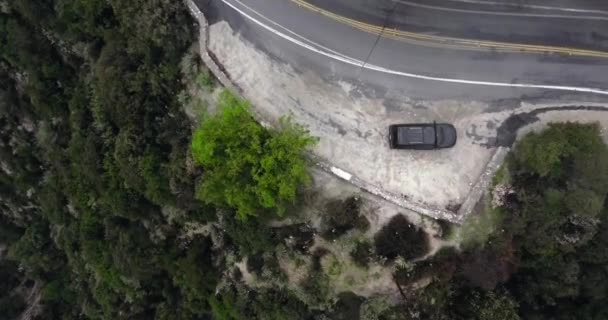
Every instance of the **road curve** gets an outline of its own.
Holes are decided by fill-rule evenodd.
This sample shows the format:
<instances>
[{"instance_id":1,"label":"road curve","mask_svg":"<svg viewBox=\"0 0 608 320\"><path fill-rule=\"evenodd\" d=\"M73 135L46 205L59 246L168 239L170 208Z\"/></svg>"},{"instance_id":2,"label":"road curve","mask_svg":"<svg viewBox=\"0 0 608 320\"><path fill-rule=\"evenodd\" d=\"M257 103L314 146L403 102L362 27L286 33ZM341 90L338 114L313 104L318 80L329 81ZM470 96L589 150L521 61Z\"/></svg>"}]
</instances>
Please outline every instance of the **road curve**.
<instances>
[{"instance_id":1,"label":"road curve","mask_svg":"<svg viewBox=\"0 0 608 320\"><path fill-rule=\"evenodd\" d=\"M301 70L313 70L328 78L348 80L363 83L381 92L397 90L414 97L423 99L446 98L507 98L546 95L546 91L578 92L595 95L608 95L608 54L600 40L596 45L587 39L570 47L556 46L550 37L536 45L514 35L514 43L492 41L485 38L461 38L464 42L447 42L442 38L449 38L453 35L438 29L430 32L410 23L400 24L399 16L385 15L383 24L374 24L374 15L384 10L380 4L375 10L358 11L339 11L341 0L325 0L323 10L348 19L347 22L330 17L319 10L316 3L308 2L314 9L297 0L212 0L211 5L217 19L226 20L252 42L269 53ZM575 29L596 35L608 29L608 21L587 18L603 16L603 10L595 9L577 9L578 18L567 17L564 21L583 20L577 23L589 29ZM548 15L558 11L560 15L569 14L570 7L560 7L555 10L533 8L528 11L538 15ZM528 26L548 17L538 17L507 15L508 21L521 18ZM435 21L448 20L441 16L452 11L421 8L432 12ZM419 41L403 41L402 36L409 33L420 35ZM458 10L497 12L495 8L468 8ZM455 4L475 5L474 1L454 1ZM503 32L499 27L496 32L488 29L486 36ZM478 86L500 88L479 90ZM387 25L393 26L390 30L381 28ZM512 9L503 12L515 13ZM492 47L493 42L501 45ZM570 24L564 22L562 28ZM379 4L387 2L374 1Z\"/></svg>"},{"instance_id":2,"label":"road curve","mask_svg":"<svg viewBox=\"0 0 608 320\"><path fill-rule=\"evenodd\" d=\"M525 44L562 46L575 48L598 49L608 49L608 43L604 29L608 24L608 11L595 10L594 13L578 13L555 11L562 8L545 9L509 8L465 3L457 1L433 0L333 0L329 1L319 0L291 0L307 3L342 16L354 18L359 21L379 25L387 24L389 28L403 29L420 33L431 33L471 39L510 42L520 42ZM387 12L391 13L387 22Z\"/></svg>"},{"instance_id":3,"label":"road curve","mask_svg":"<svg viewBox=\"0 0 608 320\"><path fill-rule=\"evenodd\" d=\"M399 15L397 11L397 5L392 6L389 13L380 24L376 25L343 16L314 5L312 0L289 0L301 7L323 15L329 18L359 30L392 39L424 46L429 46L447 49L453 49L475 51L484 51L493 50L499 52L542 54L559 54L573 56L608 58L608 51L590 50L560 46L505 42L490 41L482 39L464 38L453 37L417 32L403 31L408 26L404 22L400 24L398 20L404 20L403 16ZM599 17L569 16L573 18L585 20ZM403 0L390 0L397 4L403 4ZM368 14L372 10L364 10L359 16ZM481 12L479 11L466 10L466 14ZM564 30L561 25L557 25L556 31ZM527 25L528 31L534 30L533 26ZM444 11L448 8L431 6L435 9L440 8ZM425 8L432 7L427 5L421 5ZM445 28L452 32L454 28ZM510 38L517 38L512 33ZM600 17L607 21L608 17ZM406 2L411 5L415 2ZM521 13L511 13L519 15Z\"/></svg>"}]
</instances>

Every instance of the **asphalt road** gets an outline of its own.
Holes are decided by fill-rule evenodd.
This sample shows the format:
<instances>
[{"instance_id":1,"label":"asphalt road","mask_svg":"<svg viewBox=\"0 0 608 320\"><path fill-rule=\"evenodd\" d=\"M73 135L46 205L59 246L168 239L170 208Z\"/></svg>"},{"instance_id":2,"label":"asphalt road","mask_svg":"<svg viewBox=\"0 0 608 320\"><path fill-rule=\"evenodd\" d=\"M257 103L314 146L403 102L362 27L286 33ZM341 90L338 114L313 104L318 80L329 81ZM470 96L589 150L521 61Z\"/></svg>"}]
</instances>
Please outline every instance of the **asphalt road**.
<instances>
[{"instance_id":1,"label":"asphalt road","mask_svg":"<svg viewBox=\"0 0 608 320\"><path fill-rule=\"evenodd\" d=\"M305 0L318 7L359 21L381 26L385 24L389 28L414 31L420 33L435 34L472 39L563 46L592 49L608 49L608 10L608 2L602 3L604 10L595 7L585 9L559 6L509 5L496 5L491 2L474 0Z\"/></svg>"},{"instance_id":2,"label":"asphalt road","mask_svg":"<svg viewBox=\"0 0 608 320\"><path fill-rule=\"evenodd\" d=\"M358 85L364 93L377 96L405 96L416 99L444 99L449 98L473 100L528 99L563 99L593 101L604 101L608 95L608 13L600 1L526 1L523 7L520 1L502 1L500 5L482 0L411 0L406 3L389 0L309 0L305 4L299 0L211 0L208 8L204 8L213 19L226 20L247 39L276 59L288 63L300 71L312 70L327 79L349 81Z\"/></svg>"}]
</instances>

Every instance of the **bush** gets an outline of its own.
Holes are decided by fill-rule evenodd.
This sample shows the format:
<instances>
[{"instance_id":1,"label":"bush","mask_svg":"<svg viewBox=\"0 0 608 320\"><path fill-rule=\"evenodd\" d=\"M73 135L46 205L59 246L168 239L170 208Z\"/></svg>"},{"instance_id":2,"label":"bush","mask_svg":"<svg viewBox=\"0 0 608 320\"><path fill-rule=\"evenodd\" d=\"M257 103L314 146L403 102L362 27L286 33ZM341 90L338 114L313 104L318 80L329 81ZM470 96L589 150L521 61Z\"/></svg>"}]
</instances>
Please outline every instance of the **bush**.
<instances>
[{"instance_id":1,"label":"bush","mask_svg":"<svg viewBox=\"0 0 608 320\"><path fill-rule=\"evenodd\" d=\"M381 229L374 237L376 252L377 254L386 258L392 260L400 256L407 260L413 259L422 256L428 252L430 247L427 235L423 230L418 228L407 220L403 215L398 214L391 219L388 224Z\"/></svg>"},{"instance_id":2,"label":"bush","mask_svg":"<svg viewBox=\"0 0 608 320\"><path fill-rule=\"evenodd\" d=\"M439 228L438 237L444 240L446 240L451 236L452 236L454 229L454 224L447 220L440 219L436 221Z\"/></svg>"},{"instance_id":3,"label":"bush","mask_svg":"<svg viewBox=\"0 0 608 320\"><path fill-rule=\"evenodd\" d=\"M204 119L201 125L194 134L192 142L192 151L195 161L204 168L205 173L198 190L198 198L209 203L234 208L239 218L244 220L249 217L258 215L262 210L270 210L282 217L289 205L294 205L299 187L311 183L304 152L315 144L316 139L309 136L305 129L292 123L286 118L281 120L281 130L267 130L255 121L250 113L248 103L225 90L221 95L218 114Z\"/></svg>"},{"instance_id":4,"label":"bush","mask_svg":"<svg viewBox=\"0 0 608 320\"><path fill-rule=\"evenodd\" d=\"M469 317L472 316L477 320L493 320L497 319L506 320L519 320L518 309L519 305L509 295L492 292L483 293L475 292L468 298L467 309L468 307L467 313Z\"/></svg>"},{"instance_id":5,"label":"bush","mask_svg":"<svg viewBox=\"0 0 608 320\"><path fill-rule=\"evenodd\" d=\"M350 292L343 292L338 295L338 300L333 307L333 312L329 316L330 319L341 320L351 320L360 319L360 309L361 305L365 299L349 291Z\"/></svg>"},{"instance_id":6,"label":"bush","mask_svg":"<svg viewBox=\"0 0 608 320\"><path fill-rule=\"evenodd\" d=\"M20 238L24 231L24 230L9 222L4 215L0 215L0 244L7 244L12 243L16 241Z\"/></svg>"},{"instance_id":7,"label":"bush","mask_svg":"<svg viewBox=\"0 0 608 320\"><path fill-rule=\"evenodd\" d=\"M197 75L196 81L199 86L203 88L212 89L215 83L213 76L209 70L205 69L199 73L198 77Z\"/></svg>"},{"instance_id":8,"label":"bush","mask_svg":"<svg viewBox=\"0 0 608 320\"><path fill-rule=\"evenodd\" d=\"M449 247L441 249L431 257L423 261L416 262L413 266L413 268L398 268L394 274L394 280L398 282L401 286L408 286L428 277L432 277L433 281L443 282L447 282L451 280L456 272L461 260L458 252L454 248Z\"/></svg>"},{"instance_id":9,"label":"bush","mask_svg":"<svg viewBox=\"0 0 608 320\"><path fill-rule=\"evenodd\" d=\"M263 254L260 253L249 256L247 259L246 267L249 272L258 276L261 275L263 269L264 263L264 259Z\"/></svg>"},{"instance_id":10,"label":"bush","mask_svg":"<svg viewBox=\"0 0 608 320\"><path fill-rule=\"evenodd\" d=\"M310 301L308 301L309 305L315 306L320 305L326 303L331 293L331 283L329 277L324 273L322 271L318 272L311 270L307 278L300 284L305 294L309 297Z\"/></svg>"},{"instance_id":11,"label":"bush","mask_svg":"<svg viewBox=\"0 0 608 320\"><path fill-rule=\"evenodd\" d=\"M360 214L361 201L359 197L354 196L343 200L332 200L326 204L326 211L321 224L323 229L321 236L326 239L331 240L335 239L355 228L363 232L369 229L369 222L366 217Z\"/></svg>"},{"instance_id":12,"label":"bush","mask_svg":"<svg viewBox=\"0 0 608 320\"><path fill-rule=\"evenodd\" d=\"M312 313L305 304L290 292L284 289L276 289L272 288L268 289L260 288L259 290L253 291L245 287L237 286L239 287L230 287L222 291L220 297L211 297L210 302L212 309L213 319L222 320L239 320L250 319L283 320L283 319L296 320L313 319Z\"/></svg>"},{"instance_id":13,"label":"bush","mask_svg":"<svg viewBox=\"0 0 608 320\"><path fill-rule=\"evenodd\" d=\"M350 253L351 257L356 265L363 268L367 268L374 254L373 249L371 243L364 241L358 241L355 245L354 249Z\"/></svg>"},{"instance_id":14,"label":"bush","mask_svg":"<svg viewBox=\"0 0 608 320\"><path fill-rule=\"evenodd\" d=\"M13 295L0 296L0 320L10 320L17 319L19 315L23 312L27 306L22 296L17 294Z\"/></svg>"},{"instance_id":15,"label":"bush","mask_svg":"<svg viewBox=\"0 0 608 320\"><path fill-rule=\"evenodd\" d=\"M263 254L259 253L248 257L246 265L248 271L264 280L282 280L285 276L280 266L279 261L274 253L269 253Z\"/></svg>"},{"instance_id":16,"label":"bush","mask_svg":"<svg viewBox=\"0 0 608 320\"><path fill-rule=\"evenodd\" d=\"M500 251L495 248L489 249L478 249L474 251L463 254L463 260L461 268L461 275L468 281L470 286L479 287L485 290L493 290L498 284L506 282L510 278L512 271L512 253L508 250Z\"/></svg>"},{"instance_id":17,"label":"bush","mask_svg":"<svg viewBox=\"0 0 608 320\"><path fill-rule=\"evenodd\" d=\"M315 230L308 225L303 223L299 224L295 224L281 227L272 228L273 239L274 243L284 242L288 247L297 251L303 254L307 254L310 248L314 243Z\"/></svg>"},{"instance_id":18,"label":"bush","mask_svg":"<svg viewBox=\"0 0 608 320\"><path fill-rule=\"evenodd\" d=\"M23 275L19 270L18 265L14 262L6 259L6 257L2 257L0 260L0 319L16 319L25 307L25 302L20 294L14 291L16 287L18 287L21 281L23 281Z\"/></svg>"},{"instance_id":19,"label":"bush","mask_svg":"<svg viewBox=\"0 0 608 320\"><path fill-rule=\"evenodd\" d=\"M192 313L200 316L207 313L207 300L212 295L217 283L219 276L218 272L213 268L212 263L211 241L206 238L195 239L190 245L190 248L186 251L184 256L170 257L172 261L168 261L168 270L171 275L174 285L181 290L182 302Z\"/></svg>"},{"instance_id":20,"label":"bush","mask_svg":"<svg viewBox=\"0 0 608 320\"><path fill-rule=\"evenodd\" d=\"M209 299L209 305L210 303L213 319L222 320L240 320L244 318L234 304L234 297L229 294L224 294L219 299L215 296L211 296Z\"/></svg>"},{"instance_id":21,"label":"bush","mask_svg":"<svg viewBox=\"0 0 608 320\"><path fill-rule=\"evenodd\" d=\"M272 230L262 222L257 220L243 221L238 219L236 216L227 214L224 218L223 223L224 232L238 249L240 255L244 256L267 251L269 251L275 247L272 241Z\"/></svg>"},{"instance_id":22,"label":"bush","mask_svg":"<svg viewBox=\"0 0 608 320\"><path fill-rule=\"evenodd\" d=\"M320 272L322 268L321 261L322 258L331 253L329 250L323 247L317 247L313 253L312 256L311 270L314 272Z\"/></svg>"}]
</instances>

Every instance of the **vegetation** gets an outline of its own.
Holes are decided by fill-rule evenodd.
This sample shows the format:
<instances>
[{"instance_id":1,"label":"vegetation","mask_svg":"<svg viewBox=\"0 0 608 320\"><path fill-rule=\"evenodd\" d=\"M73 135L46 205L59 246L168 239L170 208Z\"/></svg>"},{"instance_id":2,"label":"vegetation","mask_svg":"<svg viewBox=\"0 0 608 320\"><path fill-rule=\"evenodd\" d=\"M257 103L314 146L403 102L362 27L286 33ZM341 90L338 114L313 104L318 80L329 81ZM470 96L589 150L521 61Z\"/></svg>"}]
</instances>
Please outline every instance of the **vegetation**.
<instances>
[{"instance_id":1,"label":"vegetation","mask_svg":"<svg viewBox=\"0 0 608 320\"><path fill-rule=\"evenodd\" d=\"M517 251L521 261L517 272L507 284L519 301L524 313L537 316L557 314L562 318L603 318L608 311L604 306L604 296L598 293L608 285L608 276L601 266L606 264L606 226L608 219L605 197L608 192L608 148L601 139L598 125L551 124L548 129L538 134L531 134L521 142L509 164L517 196L515 208L503 225L507 232L501 241L496 241L495 247L502 247ZM585 301L585 308L579 308L581 301Z\"/></svg>"},{"instance_id":2,"label":"vegetation","mask_svg":"<svg viewBox=\"0 0 608 320\"><path fill-rule=\"evenodd\" d=\"M367 268L369 264L373 258L373 249L372 244L366 241L357 241L354 248L350 254L353 260L354 264L360 267Z\"/></svg>"},{"instance_id":3,"label":"vegetation","mask_svg":"<svg viewBox=\"0 0 608 320\"><path fill-rule=\"evenodd\" d=\"M321 234L326 240L333 240L343 235L347 232L355 228L364 233L369 227L369 222L365 216L360 213L361 200L357 197L350 197L343 200L338 199L330 201L326 204L325 213L323 216L322 226L324 229Z\"/></svg>"},{"instance_id":4,"label":"vegetation","mask_svg":"<svg viewBox=\"0 0 608 320\"><path fill-rule=\"evenodd\" d=\"M390 260L400 257L409 260L420 257L427 253L429 250L428 236L424 231L408 221L406 217L402 215L395 215L384 228L377 233L374 240L375 244L375 249L377 254Z\"/></svg>"},{"instance_id":5,"label":"vegetation","mask_svg":"<svg viewBox=\"0 0 608 320\"><path fill-rule=\"evenodd\" d=\"M175 96L181 89L180 61L193 40L192 22L185 7L173 1L39 1L0 2L0 123L1 139L0 204L3 214L0 224L1 242L10 246L8 257L23 269L19 282L32 279L42 287L40 293L44 311L36 316L40 319L112 318L129 319L189 319L211 315L208 299L218 280L208 239L200 236L184 238L180 231L186 220L204 222L213 218L214 210L195 199L194 182L198 172L188 167L190 127ZM2 314L11 318L22 308L15 290L2 290ZM164 212L182 212L169 224Z\"/></svg>"},{"instance_id":6,"label":"vegetation","mask_svg":"<svg viewBox=\"0 0 608 320\"><path fill-rule=\"evenodd\" d=\"M598 125L551 124L546 130L526 136L514 149L492 185L510 192L481 209L487 210L459 231L469 237L459 250L445 248L428 258L429 236L399 214L370 239L369 222L361 213L362 198L324 201L317 217L290 216L287 220L276 221L295 211L300 191L310 180L305 153L316 142L303 128L284 118L277 129L266 129L254 121L247 102L227 92L220 94L217 114L205 114L194 133L182 105L197 105L190 93L205 94L205 103L216 100L215 79L187 53L193 42L192 22L183 3L168 0L146 1L90 0L0 1L0 319L15 319L32 303L39 303L34 319L409 319L414 315L421 319L608 319L608 201L608 148L601 139ZM338 281L344 284L359 275L396 282L406 299L396 306L386 297L360 297L357 292L337 294ZM379 270L393 273L393 278L369 275ZM443 237L453 233L441 222ZM358 242L345 245L351 232ZM303 274L287 269L296 263Z\"/></svg>"},{"instance_id":7,"label":"vegetation","mask_svg":"<svg viewBox=\"0 0 608 320\"><path fill-rule=\"evenodd\" d=\"M483 214L475 215L472 216L467 219L462 227L458 232L458 239L464 247L472 247L474 248L480 245L484 245L487 241L491 239L492 234L500 227L507 214L508 214L504 208L498 207L494 209L488 199L482 199L482 202L477 206L483 206Z\"/></svg>"},{"instance_id":8,"label":"vegetation","mask_svg":"<svg viewBox=\"0 0 608 320\"><path fill-rule=\"evenodd\" d=\"M311 182L303 152L315 143L315 139L309 136L304 128L293 124L285 117L281 122L280 131L266 129L256 122L248 111L248 104L228 92L224 92L220 99L218 114L207 118L194 133L192 144L192 150L195 161L205 168L204 178L197 193L198 198L208 203L235 208L239 218L244 220L252 216L256 216L263 210L272 210L281 217L289 206L294 205L299 187Z\"/></svg>"},{"instance_id":9,"label":"vegetation","mask_svg":"<svg viewBox=\"0 0 608 320\"><path fill-rule=\"evenodd\" d=\"M313 319L313 312L309 310L305 304L288 291L279 289L263 289L247 294L245 287L239 285L228 288L223 292L221 300L215 299L212 300L213 312L214 319L230 320L251 319L267 319L272 320L293 319L298 320Z\"/></svg>"},{"instance_id":10,"label":"vegetation","mask_svg":"<svg viewBox=\"0 0 608 320\"><path fill-rule=\"evenodd\" d=\"M0 292L4 293L0 297L0 319L14 319L26 308L24 297L15 290L21 285L21 278L22 276L19 271L16 263L10 260L2 259L0 262Z\"/></svg>"}]
</instances>

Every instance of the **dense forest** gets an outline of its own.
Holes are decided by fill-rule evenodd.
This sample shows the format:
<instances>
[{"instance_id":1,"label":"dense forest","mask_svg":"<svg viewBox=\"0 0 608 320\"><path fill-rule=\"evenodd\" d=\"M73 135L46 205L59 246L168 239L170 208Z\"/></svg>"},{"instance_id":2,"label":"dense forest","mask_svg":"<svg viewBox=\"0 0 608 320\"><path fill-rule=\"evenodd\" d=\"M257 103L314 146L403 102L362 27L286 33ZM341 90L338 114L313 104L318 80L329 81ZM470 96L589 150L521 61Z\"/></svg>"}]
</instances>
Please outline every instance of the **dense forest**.
<instances>
[{"instance_id":1,"label":"dense forest","mask_svg":"<svg viewBox=\"0 0 608 320\"><path fill-rule=\"evenodd\" d=\"M181 1L151 0L0 0L0 319L294 319L608 319L608 205L608 147L602 142L598 125L552 124L544 131L526 136L514 149L497 175L488 197L479 206L478 215L491 217L493 224L486 233L438 222L446 239L459 232L482 234L430 254L429 234L402 215L397 215L377 233L371 234L363 197L354 196L324 201L313 217L301 215L315 196L310 168L303 153L317 141L287 117L274 129L263 128L252 118L247 101L220 89L192 52L195 24ZM354 294L353 274L364 274L362 283L377 281L383 272L388 272L399 294L388 297ZM217 102L217 111L192 122L183 108L201 90ZM275 223L285 217L299 223Z\"/></svg>"},{"instance_id":2,"label":"dense forest","mask_svg":"<svg viewBox=\"0 0 608 320\"><path fill-rule=\"evenodd\" d=\"M191 132L190 125L175 97L181 88L180 61L193 40L192 21L182 3L171 1L19 1L0 4L0 92L2 143L2 240L11 243L8 258L19 262L20 272L42 285L41 298L44 309L39 318L81 318L160 319L191 318L207 314L206 299L216 286L217 271L211 267L210 244L205 237L179 238L166 216L186 216L203 221L214 216L213 210L194 198L197 169L187 167ZM5 301L10 308L2 317L13 319L22 304Z\"/></svg>"}]
</instances>

